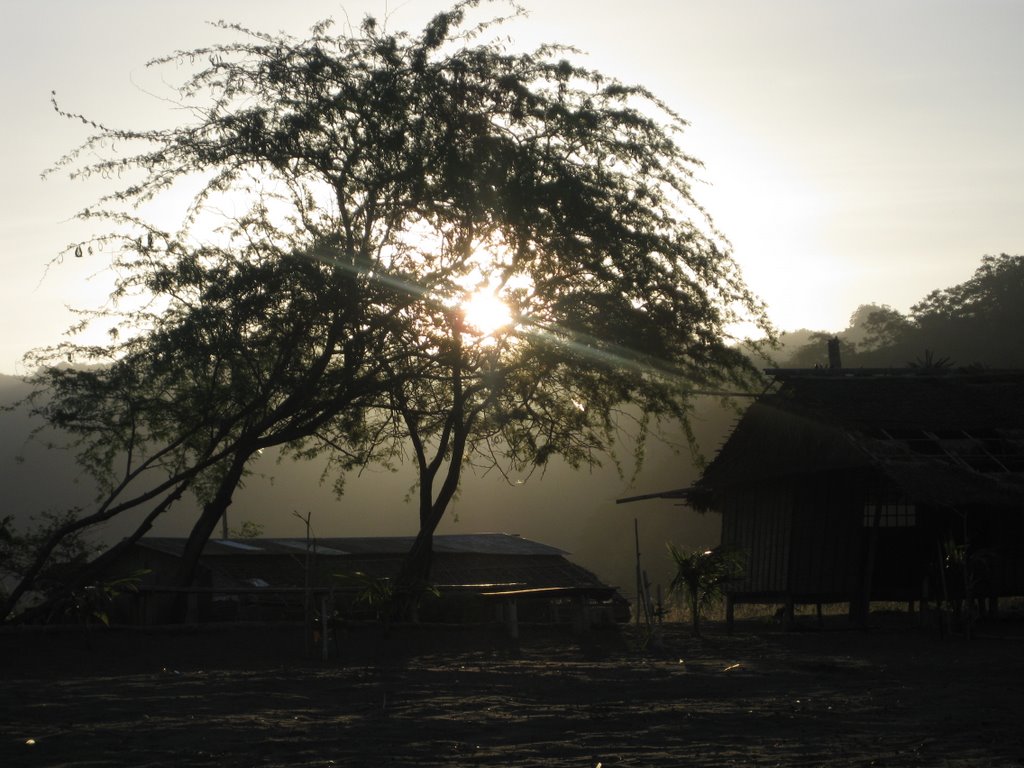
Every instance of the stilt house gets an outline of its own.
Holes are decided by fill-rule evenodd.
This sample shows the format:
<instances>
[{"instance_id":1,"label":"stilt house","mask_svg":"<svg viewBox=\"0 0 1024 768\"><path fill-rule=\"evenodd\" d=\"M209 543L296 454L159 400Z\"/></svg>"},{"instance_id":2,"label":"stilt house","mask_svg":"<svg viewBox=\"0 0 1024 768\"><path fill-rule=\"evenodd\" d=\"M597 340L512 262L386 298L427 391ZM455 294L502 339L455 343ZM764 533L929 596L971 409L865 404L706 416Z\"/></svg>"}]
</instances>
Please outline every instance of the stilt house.
<instances>
[{"instance_id":1,"label":"stilt house","mask_svg":"<svg viewBox=\"0 0 1024 768\"><path fill-rule=\"evenodd\" d=\"M1024 595L1024 372L956 371L945 369L866 370L834 369L768 370L776 384L751 405L694 487L648 496L684 498L693 507L722 513L722 546L740 551L746 563L742 578L727 587L728 612L739 603L784 604L792 617L793 605L849 602L852 618L863 618L871 601L939 601Z\"/></svg>"}]
</instances>

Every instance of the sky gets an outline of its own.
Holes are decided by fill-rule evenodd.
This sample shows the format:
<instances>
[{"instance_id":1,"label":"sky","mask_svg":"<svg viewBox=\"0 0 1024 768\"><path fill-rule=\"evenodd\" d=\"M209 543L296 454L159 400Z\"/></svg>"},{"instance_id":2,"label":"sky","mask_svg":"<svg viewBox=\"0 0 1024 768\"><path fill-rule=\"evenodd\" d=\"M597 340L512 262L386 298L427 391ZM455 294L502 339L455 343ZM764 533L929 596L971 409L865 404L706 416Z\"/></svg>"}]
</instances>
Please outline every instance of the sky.
<instances>
[{"instance_id":1,"label":"sky","mask_svg":"<svg viewBox=\"0 0 1024 768\"><path fill-rule=\"evenodd\" d=\"M582 48L584 62L622 80L646 84L690 122L684 147L705 163L696 193L730 241L750 286L765 301L778 328L840 330L858 305L876 301L904 310L929 291L966 280L984 254L1024 252L1024 47L1019 44L1024 4L1015 0L867 0L854 3L813 0L524 0L529 15L506 29L517 49L555 40ZM300 35L321 17L356 23L369 12L392 28L416 30L443 5L433 0L289 0L89 0L5 0L0 5L0 70L4 75L5 118L0 122L3 181L0 190L0 373L25 373L20 357L30 348L57 342L74 319L66 307L91 308L101 302L109 285L100 264L80 259L47 266L66 244L87 233L72 215L95 198L98 187L39 173L88 136L83 125L58 118L49 102L54 89L64 107L122 127L162 124L181 118L165 98L176 72L147 69L144 62L162 53L228 39L205 22L222 18L257 28Z\"/></svg>"},{"instance_id":2,"label":"sky","mask_svg":"<svg viewBox=\"0 0 1024 768\"><path fill-rule=\"evenodd\" d=\"M705 164L695 193L726 236L749 284L779 329L841 330L858 305L875 301L904 311L930 291L968 279L984 254L1024 253L1024 45L1024 1L999 0L521 0L529 15L507 26L512 48L529 49L542 42L570 43L583 51L580 61L624 81L644 84L690 122L682 144ZM5 101L0 126L0 374L23 374L22 354L34 347L56 343L75 318L67 307L92 308L101 304L110 280L96 260L70 258L50 263L68 243L89 234L72 216L92 203L101 187L41 172L88 137L84 126L57 117L49 101L54 90L64 108L122 128L167 125L185 118L167 99L180 71L146 69L146 60L165 53L231 39L205 22L222 18L262 30L300 35L326 16L355 25L368 12L393 29L417 30L444 5L434 0L0 0L0 63ZM605 504L625 492L624 483L611 473L589 486L545 484L524 492L517 504L540 517L554 496L562 508L587 507L598 494ZM637 484L637 491L662 490L680 460L665 453ZM473 505L487 500L470 486L456 510L471 518ZM288 506L288 490L261 492ZM397 478L392 491L402 495L409 484Z\"/></svg>"}]
</instances>

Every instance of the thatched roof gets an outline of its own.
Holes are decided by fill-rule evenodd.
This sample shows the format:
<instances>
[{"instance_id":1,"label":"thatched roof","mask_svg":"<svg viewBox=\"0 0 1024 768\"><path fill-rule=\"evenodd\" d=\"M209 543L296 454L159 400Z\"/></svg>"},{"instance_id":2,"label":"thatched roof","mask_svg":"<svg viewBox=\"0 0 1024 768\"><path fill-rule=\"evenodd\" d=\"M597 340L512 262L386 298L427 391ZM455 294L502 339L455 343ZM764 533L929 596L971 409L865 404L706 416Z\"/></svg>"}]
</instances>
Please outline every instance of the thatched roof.
<instances>
[{"instance_id":1,"label":"thatched roof","mask_svg":"<svg viewBox=\"0 0 1024 768\"><path fill-rule=\"evenodd\" d=\"M927 504L1019 506L1024 503L1024 372L1020 371L910 371L772 370L778 388L760 398L747 411L691 493L714 494L736 486L772 478L787 478L827 471L871 468L881 471L911 500Z\"/></svg>"}]
</instances>

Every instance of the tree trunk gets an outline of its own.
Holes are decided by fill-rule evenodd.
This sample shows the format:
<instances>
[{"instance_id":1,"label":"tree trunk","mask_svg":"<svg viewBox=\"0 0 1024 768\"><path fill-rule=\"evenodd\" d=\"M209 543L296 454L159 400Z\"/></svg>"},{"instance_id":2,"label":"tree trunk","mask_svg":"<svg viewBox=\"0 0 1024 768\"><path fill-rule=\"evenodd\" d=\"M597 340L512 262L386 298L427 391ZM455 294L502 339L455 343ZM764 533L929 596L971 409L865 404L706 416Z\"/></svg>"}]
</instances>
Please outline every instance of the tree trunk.
<instances>
[{"instance_id":1,"label":"tree trunk","mask_svg":"<svg viewBox=\"0 0 1024 768\"><path fill-rule=\"evenodd\" d=\"M174 586L183 588L192 585L202 551L219 521L231 503L234 491L240 481L252 452L248 450L235 453L229 467L220 481L216 495L204 507L190 534L173 581ZM168 601L168 605L163 617L169 623L180 623L184 618L187 606L187 593L178 593L173 600Z\"/></svg>"},{"instance_id":2,"label":"tree trunk","mask_svg":"<svg viewBox=\"0 0 1024 768\"><path fill-rule=\"evenodd\" d=\"M416 419L406 405L403 412L416 451L419 470L419 531L411 549L404 561L395 585L393 599L392 616L414 622L417 618L418 607L428 584L432 562L432 543L434 533L458 488L468 435L471 428L472 417L467 419L465 393L463 388L460 334L462 329L461 320L457 320L453 326L452 411L436 447L435 457L428 463ZM434 494L434 481L447 460L444 479L435 499Z\"/></svg>"},{"instance_id":3,"label":"tree trunk","mask_svg":"<svg viewBox=\"0 0 1024 768\"><path fill-rule=\"evenodd\" d=\"M432 559L432 539L436 525L429 529L421 527L411 549L404 559L401 570L395 584L393 614L395 618L402 620L416 621L418 607L429 582Z\"/></svg>"},{"instance_id":4,"label":"tree trunk","mask_svg":"<svg viewBox=\"0 0 1024 768\"><path fill-rule=\"evenodd\" d=\"M433 536L457 487L460 470L459 464L449 464L447 478L436 500L432 501L431 484L420 480L424 487L421 491L420 526L412 547L405 559L395 584L392 615L399 620L416 621L418 608L429 582L433 551ZM461 451L456 451L456 456L461 462Z\"/></svg>"},{"instance_id":5,"label":"tree trunk","mask_svg":"<svg viewBox=\"0 0 1024 768\"><path fill-rule=\"evenodd\" d=\"M409 553L403 561L394 584L394 600L391 614L400 621L415 622L420 605L430 580L430 567L433 562L434 548L434 533L444 514L444 507L439 510L432 509L431 514L420 517L420 529Z\"/></svg>"}]
</instances>

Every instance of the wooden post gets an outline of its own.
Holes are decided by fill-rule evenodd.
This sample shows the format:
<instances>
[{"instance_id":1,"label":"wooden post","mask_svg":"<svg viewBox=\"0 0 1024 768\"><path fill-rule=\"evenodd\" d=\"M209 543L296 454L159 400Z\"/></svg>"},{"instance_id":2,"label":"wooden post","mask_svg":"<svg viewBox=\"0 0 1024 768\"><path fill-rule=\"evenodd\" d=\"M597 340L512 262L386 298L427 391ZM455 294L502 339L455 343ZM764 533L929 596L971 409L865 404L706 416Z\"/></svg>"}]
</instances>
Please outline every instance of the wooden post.
<instances>
[{"instance_id":1,"label":"wooden post","mask_svg":"<svg viewBox=\"0 0 1024 768\"><path fill-rule=\"evenodd\" d=\"M664 635L663 618L664 614L661 585L659 583L656 588L656 602L654 611L654 615L656 620L651 631L651 641L652 647L659 650L664 647Z\"/></svg>"},{"instance_id":2,"label":"wooden post","mask_svg":"<svg viewBox=\"0 0 1024 768\"><path fill-rule=\"evenodd\" d=\"M969 641L974 635L975 614L974 597L974 573L971 564L971 543L968 513L955 509L960 514L963 521L963 549L962 566L964 585L964 604L966 611L963 617L964 621L965 636Z\"/></svg>"},{"instance_id":3,"label":"wooden post","mask_svg":"<svg viewBox=\"0 0 1024 768\"><path fill-rule=\"evenodd\" d=\"M643 595L643 601L645 618L648 628L652 627L653 619L653 607L650 592L650 583L646 571L642 571Z\"/></svg>"},{"instance_id":4,"label":"wooden post","mask_svg":"<svg viewBox=\"0 0 1024 768\"><path fill-rule=\"evenodd\" d=\"M588 602L588 598L584 595L579 595L575 600L576 608L574 626L576 633L582 635L588 633L590 629L590 620Z\"/></svg>"},{"instance_id":5,"label":"wooden post","mask_svg":"<svg viewBox=\"0 0 1024 768\"><path fill-rule=\"evenodd\" d=\"M726 594L726 611L727 633L732 634L734 627L734 614L735 602L734 597L730 594Z\"/></svg>"},{"instance_id":6,"label":"wooden post","mask_svg":"<svg viewBox=\"0 0 1024 768\"><path fill-rule=\"evenodd\" d=\"M329 636L328 609L329 601L328 597L325 593L321 599L321 641L322 645L321 652L321 660L325 662L329 659Z\"/></svg>"},{"instance_id":7,"label":"wooden post","mask_svg":"<svg viewBox=\"0 0 1024 768\"><path fill-rule=\"evenodd\" d=\"M638 520L634 517L635 554L636 566L636 625L639 630L640 624L640 616L643 597L643 586L642 573L640 561L640 552L638 528Z\"/></svg>"},{"instance_id":8,"label":"wooden post","mask_svg":"<svg viewBox=\"0 0 1024 768\"><path fill-rule=\"evenodd\" d=\"M504 604L504 617L507 630L512 639L518 640L519 636L519 631L517 611L517 603L515 598L507 598Z\"/></svg>"},{"instance_id":9,"label":"wooden post","mask_svg":"<svg viewBox=\"0 0 1024 768\"><path fill-rule=\"evenodd\" d=\"M942 594L941 598L937 598L937 610L939 621L939 626L940 636L946 636L949 630L948 623L948 611L950 607L950 598L947 580L945 570L945 549L941 537L937 537L936 542L938 557L938 568L940 576L940 582Z\"/></svg>"},{"instance_id":10,"label":"wooden post","mask_svg":"<svg viewBox=\"0 0 1024 768\"><path fill-rule=\"evenodd\" d=\"M881 503L875 503L872 525L868 532L866 550L863 565L862 581L860 593L856 598L856 603L851 605L850 618L863 628L867 627L870 610L870 606L874 567L876 553L878 532L880 525L882 507Z\"/></svg>"},{"instance_id":11,"label":"wooden post","mask_svg":"<svg viewBox=\"0 0 1024 768\"><path fill-rule=\"evenodd\" d=\"M198 594L195 592L189 592L187 598L187 602L186 623L198 623L199 619L198 600Z\"/></svg>"}]
</instances>

